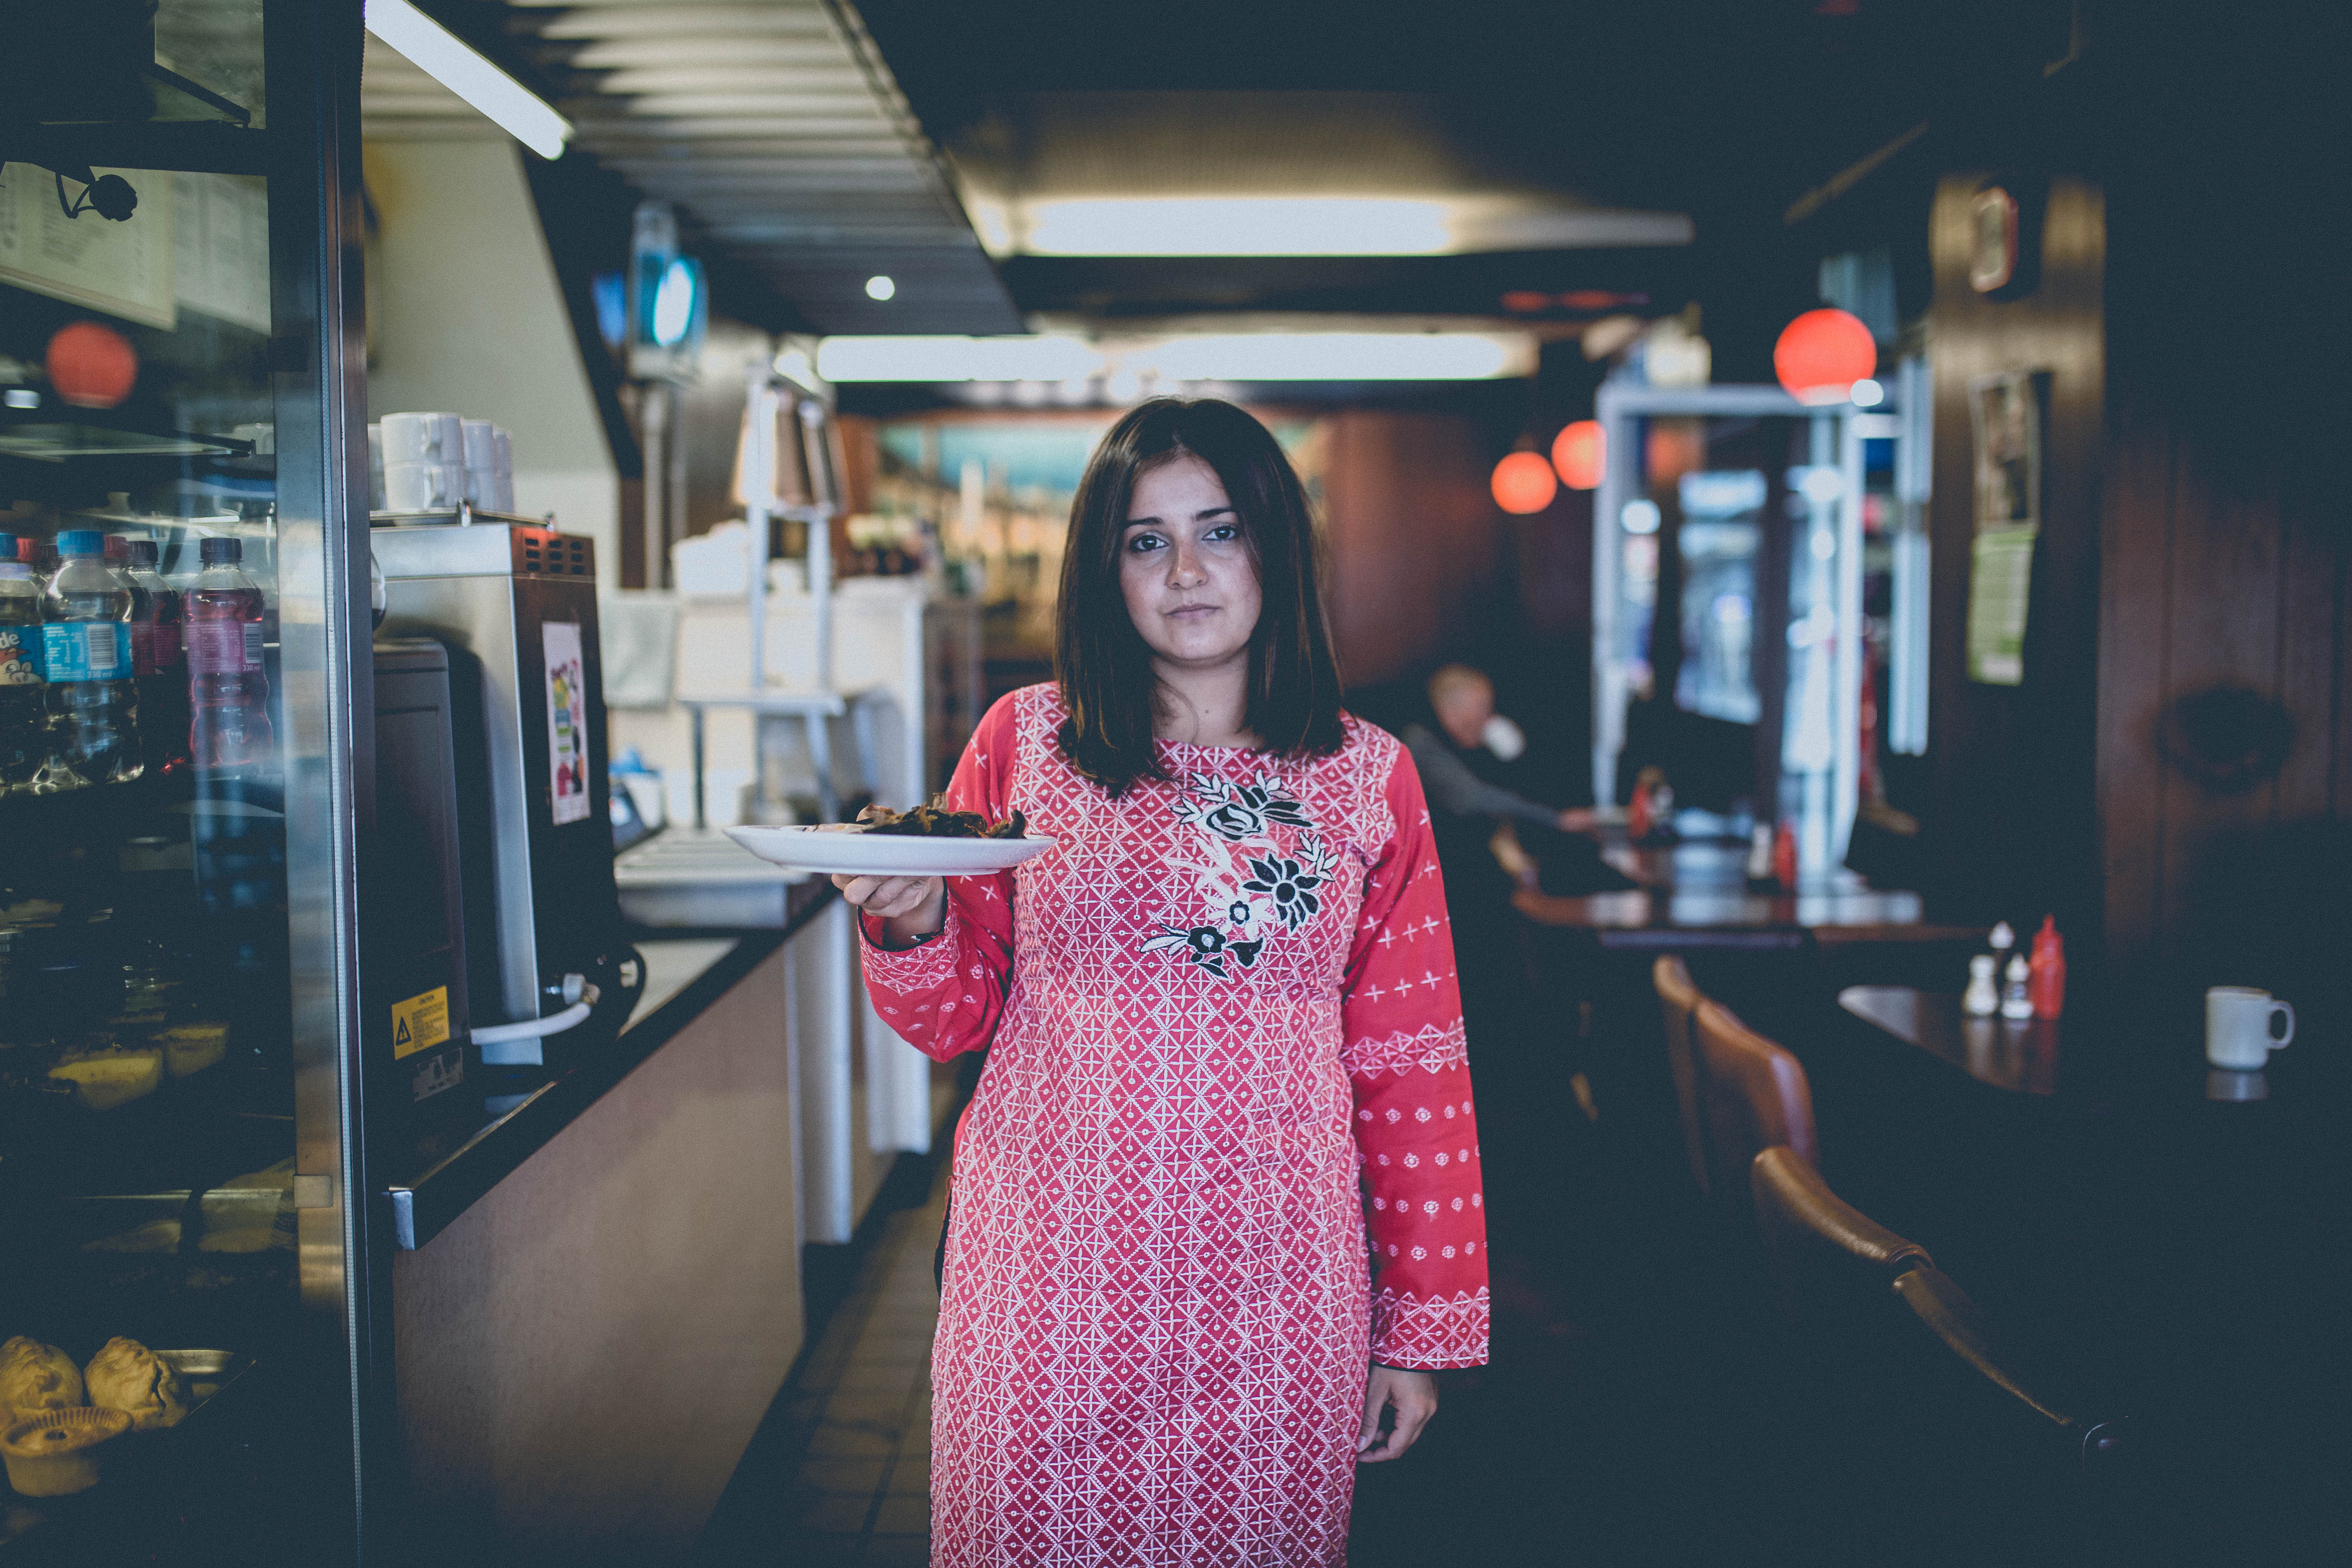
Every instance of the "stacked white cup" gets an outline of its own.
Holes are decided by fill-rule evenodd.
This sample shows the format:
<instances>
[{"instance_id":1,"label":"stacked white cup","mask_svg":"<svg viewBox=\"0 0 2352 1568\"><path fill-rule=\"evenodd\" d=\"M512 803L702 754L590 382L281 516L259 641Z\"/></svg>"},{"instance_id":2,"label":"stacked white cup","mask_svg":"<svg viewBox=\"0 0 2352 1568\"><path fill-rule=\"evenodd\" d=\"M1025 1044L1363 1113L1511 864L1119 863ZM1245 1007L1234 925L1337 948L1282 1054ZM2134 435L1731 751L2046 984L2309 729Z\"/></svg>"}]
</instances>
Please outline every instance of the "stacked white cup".
<instances>
[{"instance_id":1,"label":"stacked white cup","mask_svg":"<svg viewBox=\"0 0 2352 1568\"><path fill-rule=\"evenodd\" d=\"M397 512L446 510L456 507L467 496L463 420L456 414L414 412L387 414L382 421L385 497L388 510Z\"/></svg>"},{"instance_id":2,"label":"stacked white cup","mask_svg":"<svg viewBox=\"0 0 2352 1568\"><path fill-rule=\"evenodd\" d=\"M493 489L488 510L510 515L515 510L512 451L509 434L502 427L492 426L494 449Z\"/></svg>"},{"instance_id":3,"label":"stacked white cup","mask_svg":"<svg viewBox=\"0 0 2352 1568\"><path fill-rule=\"evenodd\" d=\"M465 474L464 490L467 500L478 509L499 510L494 507L496 457L495 427L487 420L465 419L461 421Z\"/></svg>"}]
</instances>

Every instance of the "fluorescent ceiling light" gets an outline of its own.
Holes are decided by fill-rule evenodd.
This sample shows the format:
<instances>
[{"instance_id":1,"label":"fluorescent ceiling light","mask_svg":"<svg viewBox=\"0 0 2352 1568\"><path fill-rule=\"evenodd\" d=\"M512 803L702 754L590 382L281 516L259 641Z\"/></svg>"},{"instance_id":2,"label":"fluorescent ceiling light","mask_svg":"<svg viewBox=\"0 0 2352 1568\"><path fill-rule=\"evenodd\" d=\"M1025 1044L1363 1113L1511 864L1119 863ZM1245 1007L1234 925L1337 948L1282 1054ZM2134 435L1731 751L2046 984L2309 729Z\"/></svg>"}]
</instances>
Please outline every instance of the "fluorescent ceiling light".
<instances>
[{"instance_id":1,"label":"fluorescent ceiling light","mask_svg":"<svg viewBox=\"0 0 2352 1568\"><path fill-rule=\"evenodd\" d=\"M828 382L1068 382L1099 377L1123 384L1153 379L1163 384L1186 382L1412 381L1489 379L1533 373L1534 343L1525 334L1334 332L1190 335L1101 348L1074 337L832 337L820 345L817 370Z\"/></svg>"},{"instance_id":2,"label":"fluorescent ceiling light","mask_svg":"<svg viewBox=\"0 0 2352 1568\"><path fill-rule=\"evenodd\" d=\"M406 0L364 0L366 29L531 149L551 161L561 156L573 128L562 114Z\"/></svg>"},{"instance_id":3,"label":"fluorescent ceiling light","mask_svg":"<svg viewBox=\"0 0 2352 1568\"><path fill-rule=\"evenodd\" d=\"M1566 207L1509 196L1216 196L1054 198L1011 202L972 190L964 202L983 243L992 253L1101 257L1244 256L1414 256L1506 250L1685 245L1695 237L1689 216L1677 213Z\"/></svg>"},{"instance_id":4,"label":"fluorescent ceiling light","mask_svg":"<svg viewBox=\"0 0 2352 1568\"><path fill-rule=\"evenodd\" d=\"M1493 378L1529 370L1522 339L1516 336L1455 333L1308 332L1305 333L1254 333L1175 338L1133 357L1139 368L1149 368L1163 380L1276 381L1468 380Z\"/></svg>"},{"instance_id":5,"label":"fluorescent ceiling light","mask_svg":"<svg viewBox=\"0 0 2352 1568\"><path fill-rule=\"evenodd\" d=\"M1025 203L1025 249L1034 254L1076 256L1275 256L1444 254L1454 245L1444 203L1429 199L1335 196L1051 199Z\"/></svg>"},{"instance_id":6,"label":"fluorescent ceiling light","mask_svg":"<svg viewBox=\"0 0 2352 1568\"><path fill-rule=\"evenodd\" d=\"M958 336L856 336L825 338L818 349L817 373L833 383L872 382L1058 381L1097 374L1103 367L1102 355L1076 338L1045 336L971 337Z\"/></svg>"}]
</instances>

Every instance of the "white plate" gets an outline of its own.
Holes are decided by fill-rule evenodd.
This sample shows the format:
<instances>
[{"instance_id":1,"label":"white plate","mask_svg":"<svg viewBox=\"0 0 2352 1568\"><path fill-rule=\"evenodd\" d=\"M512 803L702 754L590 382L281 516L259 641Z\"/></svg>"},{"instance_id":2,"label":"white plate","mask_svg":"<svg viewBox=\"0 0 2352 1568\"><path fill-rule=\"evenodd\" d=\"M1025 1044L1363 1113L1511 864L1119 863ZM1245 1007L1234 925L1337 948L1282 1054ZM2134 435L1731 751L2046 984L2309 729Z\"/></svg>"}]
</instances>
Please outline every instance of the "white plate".
<instances>
[{"instance_id":1,"label":"white plate","mask_svg":"<svg viewBox=\"0 0 2352 1568\"><path fill-rule=\"evenodd\" d=\"M760 858L793 869L822 874L908 876L965 876L1003 871L1055 847L1055 839L1034 836L1021 838L960 838L846 832L809 826L731 826L724 829L729 837Z\"/></svg>"}]
</instances>

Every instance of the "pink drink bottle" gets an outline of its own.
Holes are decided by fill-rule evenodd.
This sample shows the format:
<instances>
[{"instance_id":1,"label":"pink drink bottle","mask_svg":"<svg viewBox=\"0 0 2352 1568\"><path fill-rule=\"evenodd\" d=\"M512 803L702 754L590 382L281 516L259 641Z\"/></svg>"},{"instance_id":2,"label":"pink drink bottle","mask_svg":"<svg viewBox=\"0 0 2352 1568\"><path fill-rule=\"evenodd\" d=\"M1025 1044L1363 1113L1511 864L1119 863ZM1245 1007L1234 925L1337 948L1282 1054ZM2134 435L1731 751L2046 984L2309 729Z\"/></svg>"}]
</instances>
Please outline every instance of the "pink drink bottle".
<instances>
[{"instance_id":1,"label":"pink drink bottle","mask_svg":"<svg viewBox=\"0 0 2352 1568\"><path fill-rule=\"evenodd\" d=\"M189 743L198 771L243 771L267 763L272 755L274 737L268 713L268 690L263 667L264 593L241 569L242 542L234 538L206 538L200 542L203 573L186 594L184 628L193 715Z\"/></svg>"}]
</instances>

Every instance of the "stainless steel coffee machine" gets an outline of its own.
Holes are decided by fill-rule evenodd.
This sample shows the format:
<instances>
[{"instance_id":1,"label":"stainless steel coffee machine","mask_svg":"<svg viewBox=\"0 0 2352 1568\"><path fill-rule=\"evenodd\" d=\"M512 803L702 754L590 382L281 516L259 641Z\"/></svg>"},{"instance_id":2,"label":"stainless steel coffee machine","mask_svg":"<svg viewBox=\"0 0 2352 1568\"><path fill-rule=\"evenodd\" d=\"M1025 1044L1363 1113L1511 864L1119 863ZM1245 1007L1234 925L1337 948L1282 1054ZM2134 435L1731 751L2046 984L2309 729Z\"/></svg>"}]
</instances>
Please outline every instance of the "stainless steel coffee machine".
<instances>
[{"instance_id":1,"label":"stainless steel coffee machine","mask_svg":"<svg viewBox=\"0 0 2352 1568\"><path fill-rule=\"evenodd\" d=\"M371 538L384 595L383 637L430 637L448 648L461 852L465 868L469 990L483 1062L495 1068L559 1060L566 1047L599 1033L586 1026L602 994L609 1015L624 995L614 978L627 954L614 889L593 542L536 522L460 509L453 513L380 514Z\"/></svg>"}]
</instances>

